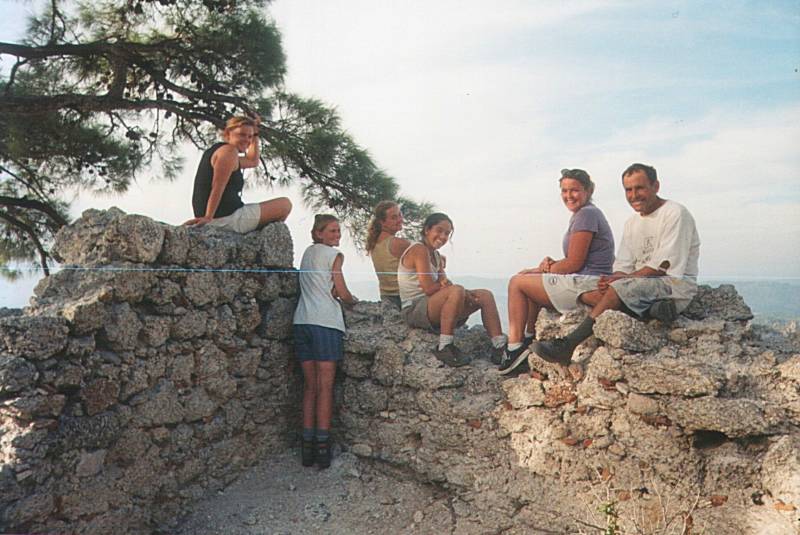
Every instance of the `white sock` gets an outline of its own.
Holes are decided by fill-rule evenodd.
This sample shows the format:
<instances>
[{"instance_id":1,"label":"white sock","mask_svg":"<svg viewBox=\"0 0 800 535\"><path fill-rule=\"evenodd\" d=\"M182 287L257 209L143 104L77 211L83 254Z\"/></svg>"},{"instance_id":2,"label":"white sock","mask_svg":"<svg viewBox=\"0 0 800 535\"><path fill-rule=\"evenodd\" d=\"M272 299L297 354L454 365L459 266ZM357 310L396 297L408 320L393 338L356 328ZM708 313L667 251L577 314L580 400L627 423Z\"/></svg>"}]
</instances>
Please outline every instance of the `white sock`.
<instances>
[{"instance_id":1,"label":"white sock","mask_svg":"<svg viewBox=\"0 0 800 535\"><path fill-rule=\"evenodd\" d=\"M535 333L533 332L528 331L526 326L524 333L524 337L527 338L531 338L535 337Z\"/></svg>"},{"instance_id":2,"label":"white sock","mask_svg":"<svg viewBox=\"0 0 800 535\"><path fill-rule=\"evenodd\" d=\"M505 334L501 334L491 338L491 342L494 348L498 349L504 347L508 340L507 336Z\"/></svg>"},{"instance_id":3,"label":"white sock","mask_svg":"<svg viewBox=\"0 0 800 535\"><path fill-rule=\"evenodd\" d=\"M441 350L446 346L453 343L454 336L452 335L446 335L440 334L439 340L439 344L438 349Z\"/></svg>"},{"instance_id":4,"label":"white sock","mask_svg":"<svg viewBox=\"0 0 800 535\"><path fill-rule=\"evenodd\" d=\"M518 343L509 343L508 345L508 349L509 351L513 351L518 349L522 347L522 343L520 342L516 342Z\"/></svg>"}]
</instances>

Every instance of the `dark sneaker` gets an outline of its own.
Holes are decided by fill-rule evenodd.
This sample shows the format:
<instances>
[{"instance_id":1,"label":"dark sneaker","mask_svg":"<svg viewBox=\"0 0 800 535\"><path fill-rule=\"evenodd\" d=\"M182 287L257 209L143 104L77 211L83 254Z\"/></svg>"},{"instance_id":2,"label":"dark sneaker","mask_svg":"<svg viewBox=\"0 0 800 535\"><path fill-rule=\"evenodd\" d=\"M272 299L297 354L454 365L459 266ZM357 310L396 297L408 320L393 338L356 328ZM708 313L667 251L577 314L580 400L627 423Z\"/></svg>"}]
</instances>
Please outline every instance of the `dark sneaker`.
<instances>
[{"instance_id":1,"label":"dark sneaker","mask_svg":"<svg viewBox=\"0 0 800 535\"><path fill-rule=\"evenodd\" d=\"M501 362L499 366L499 372L502 376L508 374L524 362L527 362L527 358L530 352L526 347L521 347L512 351L507 349L505 351Z\"/></svg>"},{"instance_id":2,"label":"dark sneaker","mask_svg":"<svg viewBox=\"0 0 800 535\"><path fill-rule=\"evenodd\" d=\"M671 323L678 318L678 314L674 300L670 299L662 299L654 302L647 311L647 315L651 318L656 319L664 323Z\"/></svg>"},{"instance_id":3,"label":"dark sneaker","mask_svg":"<svg viewBox=\"0 0 800 535\"><path fill-rule=\"evenodd\" d=\"M524 337L522 343L522 347L526 349L530 347L532 343L535 339L535 336L530 336L528 337Z\"/></svg>"},{"instance_id":4,"label":"dark sneaker","mask_svg":"<svg viewBox=\"0 0 800 535\"><path fill-rule=\"evenodd\" d=\"M503 375L507 377L516 377L525 374L529 374L531 370L528 358L526 358L530 355L530 351L521 364L516 367L511 371Z\"/></svg>"},{"instance_id":5,"label":"dark sneaker","mask_svg":"<svg viewBox=\"0 0 800 535\"><path fill-rule=\"evenodd\" d=\"M316 462L320 469L325 469L329 467L331 463L331 446L330 439L326 440L321 440L316 443Z\"/></svg>"},{"instance_id":6,"label":"dark sneaker","mask_svg":"<svg viewBox=\"0 0 800 535\"><path fill-rule=\"evenodd\" d=\"M314 441L303 440L301 447L301 453L302 465L306 467L313 466L315 459L315 445Z\"/></svg>"},{"instance_id":7,"label":"dark sneaker","mask_svg":"<svg viewBox=\"0 0 800 535\"><path fill-rule=\"evenodd\" d=\"M530 349L541 358L548 362L560 364L566 366L570 364L572 354L577 346L577 344L574 344L563 338L544 341L534 341Z\"/></svg>"},{"instance_id":8,"label":"dark sneaker","mask_svg":"<svg viewBox=\"0 0 800 535\"><path fill-rule=\"evenodd\" d=\"M440 350L436 347L433 352L436 358L448 366L453 367L459 367L470 363L470 359L465 355L453 344L449 344Z\"/></svg>"},{"instance_id":9,"label":"dark sneaker","mask_svg":"<svg viewBox=\"0 0 800 535\"><path fill-rule=\"evenodd\" d=\"M502 361L503 356L505 351L505 347L495 348L493 347L490 354L490 360L492 364L499 365Z\"/></svg>"}]
</instances>

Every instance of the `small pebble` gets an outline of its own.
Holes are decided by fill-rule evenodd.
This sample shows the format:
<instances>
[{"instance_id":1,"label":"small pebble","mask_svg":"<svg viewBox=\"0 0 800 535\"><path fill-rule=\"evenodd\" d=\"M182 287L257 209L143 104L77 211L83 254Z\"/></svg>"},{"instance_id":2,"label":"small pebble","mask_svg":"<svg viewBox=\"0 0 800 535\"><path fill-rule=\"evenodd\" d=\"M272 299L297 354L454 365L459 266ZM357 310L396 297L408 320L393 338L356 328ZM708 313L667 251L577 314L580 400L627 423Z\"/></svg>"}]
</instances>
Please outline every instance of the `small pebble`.
<instances>
[{"instance_id":1,"label":"small pebble","mask_svg":"<svg viewBox=\"0 0 800 535\"><path fill-rule=\"evenodd\" d=\"M413 517L413 521L416 523L421 523L424 518L424 514L423 512L418 510L414 513Z\"/></svg>"},{"instance_id":2,"label":"small pebble","mask_svg":"<svg viewBox=\"0 0 800 535\"><path fill-rule=\"evenodd\" d=\"M288 490L293 491L295 491L297 489L296 485L292 484L291 483L288 487Z\"/></svg>"}]
</instances>

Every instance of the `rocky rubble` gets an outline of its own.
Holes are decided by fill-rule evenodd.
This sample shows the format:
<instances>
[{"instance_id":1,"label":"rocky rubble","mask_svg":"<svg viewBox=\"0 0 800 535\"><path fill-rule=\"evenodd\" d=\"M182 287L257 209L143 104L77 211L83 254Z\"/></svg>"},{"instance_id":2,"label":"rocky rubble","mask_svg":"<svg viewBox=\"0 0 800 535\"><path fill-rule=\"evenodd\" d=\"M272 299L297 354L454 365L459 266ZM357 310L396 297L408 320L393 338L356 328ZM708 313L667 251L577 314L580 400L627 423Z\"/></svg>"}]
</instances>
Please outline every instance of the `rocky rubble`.
<instances>
[{"instance_id":1,"label":"rocky rubble","mask_svg":"<svg viewBox=\"0 0 800 535\"><path fill-rule=\"evenodd\" d=\"M797 338L749 324L752 314L733 287L704 288L680 319L671 325L638 321L611 311L598 318L594 335L577 349L576 362L567 369L530 358L531 372L515 377L501 377L489 362L490 342L481 328L459 331L456 341L474 360L458 370L444 367L431 354L436 335L404 327L396 310L361 302L345 316L349 328L336 394L336 439L349 455L435 487L437 509L415 511L413 525L426 532L416 518L436 518L437 533L594 533L612 523L644 533L692 525L695 533L797 533L800 502L800 345ZM226 486L269 452L285 451L298 424L300 381L291 353L291 315L298 291L287 227L275 223L246 237L210 229L176 228L114 209L88 212L58 235L55 251L66 267L38 285L32 304L21 314L9 310L0 316L0 532L150 533L174 532L182 515L201 497ZM536 326L540 339L563 335L582 319L579 312L562 317L544 313Z\"/></svg>"},{"instance_id":2,"label":"rocky rubble","mask_svg":"<svg viewBox=\"0 0 800 535\"><path fill-rule=\"evenodd\" d=\"M596 533L611 518L597 509L612 503L618 525L652 534L670 522L675 531L686 522L713 534L796 533L800 527L800 456L798 427L800 406L800 353L766 348L762 334L747 322L753 315L731 286L716 288L704 287L685 315L671 325L639 322L619 312L607 312L597 320L595 334L578 349L576 362L567 369L530 357L531 372L510 379L499 376L488 362L489 341L478 327L455 339L474 357L472 365L460 369L443 368L430 353L437 337L403 327L394 313L385 314L378 305L360 304L348 318L349 331L339 412L345 441L356 455L386 463L445 488L454 495L452 534L499 532ZM543 313L536 328L543 339L564 335L583 318L580 312L561 317Z\"/></svg>"},{"instance_id":3,"label":"rocky rubble","mask_svg":"<svg viewBox=\"0 0 800 535\"><path fill-rule=\"evenodd\" d=\"M290 234L284 224L273 224L245 237L213 229L176 228L113 209L106 211L90 210L56 237L55 253L66 268L41 282L25 314L4 314L0 325L0 532L141 533L171 529L188 505L208 491L222 488L268 453L283 451L290 444L297 411L298 378L290 352L290 324L297 291Z\"/></svg>"}]
</instances>

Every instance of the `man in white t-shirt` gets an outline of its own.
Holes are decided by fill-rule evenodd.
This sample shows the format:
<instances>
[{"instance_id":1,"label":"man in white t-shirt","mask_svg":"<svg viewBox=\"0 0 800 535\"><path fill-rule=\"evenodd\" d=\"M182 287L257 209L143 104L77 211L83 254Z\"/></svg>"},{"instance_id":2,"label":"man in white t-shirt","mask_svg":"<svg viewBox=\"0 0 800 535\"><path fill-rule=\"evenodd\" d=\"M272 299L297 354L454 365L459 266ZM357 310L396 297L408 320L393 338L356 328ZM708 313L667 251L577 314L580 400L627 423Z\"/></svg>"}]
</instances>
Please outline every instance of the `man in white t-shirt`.
<instances>
[{"instance_id":1,"label":"man in white t-shirt","mask_svg":"<svg viewBox=\"0 0 800 535\"><path fill-rule=\"evenodd\" d=\"M673 321L687 306L696 293L700 242L693 217L686 208L675 202L658 197L659 186L656 170L652 166L636 163L628 167L621 175L627 201L636 212L626 223L612 275L601 277L597 290L582 295L582 301L593 307L586 319L572 332L564 338L548 341L536 342L531 346L534 352L547 361L568 365L575 347L591 335L595 319L605 310L623 310L641 318L652 318L667 322Z\"/></svg>"}]
</instances>

